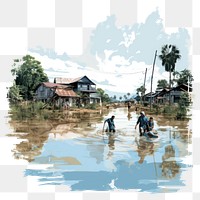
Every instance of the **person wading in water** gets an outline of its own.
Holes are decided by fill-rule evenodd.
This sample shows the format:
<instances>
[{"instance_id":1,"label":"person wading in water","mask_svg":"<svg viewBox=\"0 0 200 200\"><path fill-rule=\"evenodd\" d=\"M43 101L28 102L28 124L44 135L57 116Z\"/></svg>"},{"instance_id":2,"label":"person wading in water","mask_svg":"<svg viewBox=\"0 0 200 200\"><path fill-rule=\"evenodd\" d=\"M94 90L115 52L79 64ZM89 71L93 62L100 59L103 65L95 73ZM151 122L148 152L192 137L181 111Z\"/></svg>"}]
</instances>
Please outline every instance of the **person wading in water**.
<instances>
[{"instance_id":1,"label":"person wading in water","mask_svg":"<svg viewBox=\"0 0 200 200\"><path fill-rule=\"evenodd\" d=\"M139 128L140 136L143 136L143 133L147 132L147 127L148 119L145 115L144 111L143 111L139 113L141 114L140 115L135 126L135 130L136 129L138 124L139 124Z\"/></svg>"},{"instance_id":2,"label":"person wading in water","mask_svg":"<svg viewBox=\"0 0 200 200\"><path fill-rule=\"evenodd\" d=\"M115 133L116 132L115 127L114 120L115 116L112 116L112 117L105 120L104 123L104 127L106 122L107 124L108 122L108 129L106 129L106 132L111 132Z\"/></svg>"}]
</instances>

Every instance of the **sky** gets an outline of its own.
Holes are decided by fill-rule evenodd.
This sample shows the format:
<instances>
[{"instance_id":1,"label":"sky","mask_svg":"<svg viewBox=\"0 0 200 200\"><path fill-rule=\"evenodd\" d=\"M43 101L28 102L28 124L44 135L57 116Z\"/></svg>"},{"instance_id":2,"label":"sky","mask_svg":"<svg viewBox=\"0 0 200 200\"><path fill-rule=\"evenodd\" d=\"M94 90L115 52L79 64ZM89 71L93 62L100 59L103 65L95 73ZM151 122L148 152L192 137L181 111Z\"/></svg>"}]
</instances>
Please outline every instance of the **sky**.
<instances>
[{"instance_id":1,"label":"sky","mask_svg":"<svg viewBox=\"0 0 200 200\"><path fill-rule=\"evenodd\" d=\"M73 52L65 51L63 47L57 50L45 49L40 46L28 50L30 54L40 61L51 82L52 82L54 77L67 77L72 78L81 77L85 75L97 85L97 88L103 88L111 97L115 94L119 97L121 93L125 94L130 93L134 95L136 93L136 89L144 84L145 70L147 67L146 84L146 92L150 92L150 83L152 72L154 56L156 49L159 56L161 47L166 44L172 44L177 46L180 51L182 58L177 62L176 69L180 71L188 67L189 63L189 57L190 39L189 32L184 28L165 30L163 23L164 23L160 13L160 9L156 8L155 11L149 13L141 22L120 26L117 25L117 19L116 15L107 16L105 20L99 22L89 35L87 42L86 47L80 55L69 55ZM161 79L168 79L169 75L165 71L157 55L154 73L153 86L153 90L155 90L157 85L157 81Z\"/></svg>"},{"instance_id":2,"label":"sky","mask_svg":"<svg viewBox=\"0 0 200 200\"><path fill-rule=\"evenodd\" d=\"M47 10L47 15L43 21L32 13L34 7L31 3L31 8L27 18L29 30L33 35L23 35L27 32L27 28L12 29L16 32L12 37L2 30L1 46L4 51L0 60L0 64L6 69L1 76L1 81L0 88L2 92L2 96L0 108L3 110L8 108L8 103L6 97L8 87L12 84L13 78L10 72L13 63L13 59L22 57L9 55L23 55L30 54L40 61L51 82L53 81L54 77L65 77L74 78L81 77L85 75L95 83L97 88L102 88L111 96L115 95L118 97L128 93L132 95L136 94L136 89L144 84L145 71L147 67L146 86L147 92L149 92L153 61L156 49L160 53L161 47L165 44L174 44L179 48L182 58L177 62L176 69L180 71L190 66L190 62L189 55L191 55L191 31L187 28L178 28L175 26L166 26L166 12L166 6L164 1L157 0L147 1L146 0L134 1L126 0L127 4L120 0L116 2L107 0L97 1L85 0L82 6L82 14L75 19L70 19L71 27L63 26L55 27L55 17L51 11L55 9L53 4L49 3ZM156 88L159 79L168 79L169 75L165 72L160 60L156 56L153 84L153 92ZM40 4L41 14L38 9L38 16L43 17L43 5ZM47 30L55 32L55 38L49 36ZM82 25L77 25L73 27L78 18ZM64 23L68 19L62 19ZM40 32L34 32L38 28ZM26 40L28 36L30 41ZM55 28L47 28L52 26ZM11 32L9 27L9 34ZM27 52L27 46L29 47Z\"/></svg>"}]
</instances>

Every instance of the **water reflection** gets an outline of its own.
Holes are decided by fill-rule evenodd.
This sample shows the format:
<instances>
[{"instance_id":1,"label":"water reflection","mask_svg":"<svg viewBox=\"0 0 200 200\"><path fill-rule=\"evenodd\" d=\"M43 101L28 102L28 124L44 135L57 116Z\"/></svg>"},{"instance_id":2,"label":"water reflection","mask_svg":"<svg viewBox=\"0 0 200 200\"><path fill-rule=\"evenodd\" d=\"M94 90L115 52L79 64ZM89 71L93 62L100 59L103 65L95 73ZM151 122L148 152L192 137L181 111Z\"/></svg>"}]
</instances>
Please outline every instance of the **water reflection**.
<instances>
[{"instance_id":1,"label":"water reflection","mask_svg":"<svg viewBox=\"0 0 200 200\"><path fill-rule=\"evenodd\" d=\"M141 191L162 192L164 187L166 192L178 191L187 181L181 179L181 174L190 168L190 165L183 163L183 159L187 156L192 156L187 147L191 142L191 131L188 131L186 122L172 122L170 126L170 121L166 120L162 117L154 116L155 126L159 135L159 140L148 139L144 137L139 137L139 132L134 130L134 125L137 120L137 113L128 111L122 108L117 109L108 109L107 113L77 114L72 114L74 118L79 118L78 123L56 123L53 121L25 121L21 122L13 120L9 123L15 128L12 135L24 140L15 146L17 147L12 150L15 158L28 160L32 164L48 164L46 169L36 170L31 168L25 171L25 176L39 176L41 184L66 185L73 190L109 190L120 189ZM111 135L102 134L102 126L105 119L112 115L116 115L115 122L117 129L116 135Z\"/></svg>"},{"instance_id":2,"label":"water reflection","mask_svg":"<svg viewBox=\"0 0 200 200\"><path fill-rule=\"evenodd\" d=\"M175 177L179 172L180 166L179 163L178 165L175 159L175 151L173 146L171 145L167 145L165 148L165 152L163 156L162 157L162 162L161 166L162 170L162 175L167 178L171 178Z\"/></svg>"},{"instance_id":3,"label":"water reflection","mask_svg":"<svg viewBox=\"0 0 200 200\"><path fill-rule=\"evenodd\" d=\"M132 119L131 112L129 110L128 113L127 117L130 122L131 117Z\"/></svg>"},{"instance_id":4,"label":"water reflection","mask_svg":"<svg viewBox=\"0 0 200 200\"><path fill-rule=\"evenodd\" d=\"M136 139L135 141L137 145L137 149L138 155L140 159L138 162L141 164L143 163L146 156L149 155L153 155L154 152L156 147L153 142L147 142L142 138L138 139L140 140Z\"/></svg>"}]
</instances>

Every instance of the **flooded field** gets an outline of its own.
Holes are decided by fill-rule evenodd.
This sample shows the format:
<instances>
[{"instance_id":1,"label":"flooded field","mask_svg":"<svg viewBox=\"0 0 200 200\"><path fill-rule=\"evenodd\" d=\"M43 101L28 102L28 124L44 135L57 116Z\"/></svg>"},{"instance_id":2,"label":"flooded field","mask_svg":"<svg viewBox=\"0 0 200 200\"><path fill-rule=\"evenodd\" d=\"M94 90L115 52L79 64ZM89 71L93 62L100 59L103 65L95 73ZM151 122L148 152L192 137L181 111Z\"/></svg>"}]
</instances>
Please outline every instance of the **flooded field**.
<instances>
[{"instance_id":1,"label":"flooded field","mask_svg":"<svg viewBox=\"0 0 200 200\"><path fill-rule=\"evenodd\" d=\"M28 120L25 122L9 121L13 132L7 135L8 138L16 137L18 141L13 149L9 149L16 160L25 160L30 164L24 172L25 177L37 177L38 181L38 185L61 185L66 186L66 190L78 191L87 190L103 191L112 190L126 190L137 191L160 192L175 192L181 190L188 190L191 186L190 180L192 163L191 140L192 134L190 128L189 121L176 121L168 119L162 116L154 116L155 128L159 134L159 139L148 139L145 137L140 137L138 130L134 129L139 114L135 112L128 112L127 108L119 108L115 109L111 109L106 112L80 114L76 116L79 120L79 123L69 123L63 122L59 124L49 121L40 121ZM115 115L116 134L109 136L102 132L103 124L104 120L112 115Z\"/></svg>"}]
</instances>

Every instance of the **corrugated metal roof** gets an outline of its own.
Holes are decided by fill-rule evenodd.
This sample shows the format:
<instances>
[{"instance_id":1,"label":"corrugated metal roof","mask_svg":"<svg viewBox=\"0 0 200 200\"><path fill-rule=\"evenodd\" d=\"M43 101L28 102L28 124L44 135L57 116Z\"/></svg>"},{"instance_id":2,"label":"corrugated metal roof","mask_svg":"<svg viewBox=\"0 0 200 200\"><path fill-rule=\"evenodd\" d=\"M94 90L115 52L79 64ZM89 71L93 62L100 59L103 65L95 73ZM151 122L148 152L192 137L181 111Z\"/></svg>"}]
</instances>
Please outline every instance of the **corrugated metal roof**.
<instances>
[{"instance_id":1,"label":"corrugated metal roof","mask_svg":"<svg viewBox=\"0 0 200 200\"><path fill-rule=\"evenodd\" d=\"M55 92L58 96L63 97L80 97L72 90L61 88L56 88Z\"/></svg>"},{"instance_id":2,"label":"corrugated metal roof","mask_svg":"<svg viewBox=\"0 0 200 200\"><path fill-rule=\"evenodd\" d=\"M46 87L51 88L60 86L62 87L64 86L56 83L46 82L41 83Z\"/></svg>"},{"instance_id":3,"label":"corrugated metal roof","mask_svg":"<svg viewBox=\"0 0 200 200\"><path fill-rule=\"evenodd\" d=\"M66 78L56 77L58 78L54 78L56 79L56 83L64 84L68 84L76 82L83 78L84 77L72 78Z\"/></svg>"}]
</instances>

